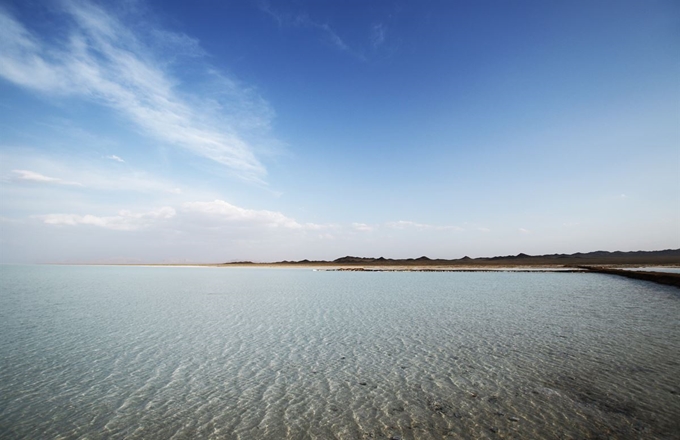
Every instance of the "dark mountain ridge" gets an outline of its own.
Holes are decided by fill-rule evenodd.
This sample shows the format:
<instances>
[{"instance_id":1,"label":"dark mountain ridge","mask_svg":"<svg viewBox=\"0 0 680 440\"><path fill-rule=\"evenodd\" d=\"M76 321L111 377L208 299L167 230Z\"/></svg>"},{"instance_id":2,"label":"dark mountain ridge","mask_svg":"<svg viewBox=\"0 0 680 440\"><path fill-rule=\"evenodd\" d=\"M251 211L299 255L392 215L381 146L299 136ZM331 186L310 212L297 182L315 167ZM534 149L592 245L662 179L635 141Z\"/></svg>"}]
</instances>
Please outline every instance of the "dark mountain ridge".
<instances>
[{"instance_id":1,"label":"dark mountain ridge","mask_svg":"<svg viewBox=\"0 0 680 440\"><path fill-rule=\"evenodd\" d=\"M466 256L459 259L433 259L423 256L416 258L399 259L349 256L340 257L332 261L319 260L283 261L270 264L331 265L394 266L466 266L531 265L564 265L568 266L583 265L680 265L680 249L668 249L652 251L632 251L628 252L618 251L597 251L584 253L564 254L530 255L523 253L515 255L473 258ZM226 264L245 264L242 262Z\"/></svg>"}]
</instances>

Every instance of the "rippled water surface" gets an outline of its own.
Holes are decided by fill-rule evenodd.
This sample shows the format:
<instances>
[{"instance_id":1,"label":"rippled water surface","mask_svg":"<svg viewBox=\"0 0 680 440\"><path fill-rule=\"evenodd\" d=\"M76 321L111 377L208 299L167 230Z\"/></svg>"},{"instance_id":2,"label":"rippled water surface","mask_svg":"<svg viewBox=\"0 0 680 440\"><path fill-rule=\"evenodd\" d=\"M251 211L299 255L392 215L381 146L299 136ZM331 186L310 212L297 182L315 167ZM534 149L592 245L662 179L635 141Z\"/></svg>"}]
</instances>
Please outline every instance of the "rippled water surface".
<instances>
[{"instance_id":1,"label":"rippled water surface","mask_svg":"<svg viewBox=\"0 0 680 440\"><path fill-rule=\"evenodd\" d=\"M252 439L475 438L557 439L610 438L680 438L680 289L595 273L413 273L315 272L306 270L262 269L102 267L5 267L0 267L0 438Z\"/></svg>"}]
</instances>

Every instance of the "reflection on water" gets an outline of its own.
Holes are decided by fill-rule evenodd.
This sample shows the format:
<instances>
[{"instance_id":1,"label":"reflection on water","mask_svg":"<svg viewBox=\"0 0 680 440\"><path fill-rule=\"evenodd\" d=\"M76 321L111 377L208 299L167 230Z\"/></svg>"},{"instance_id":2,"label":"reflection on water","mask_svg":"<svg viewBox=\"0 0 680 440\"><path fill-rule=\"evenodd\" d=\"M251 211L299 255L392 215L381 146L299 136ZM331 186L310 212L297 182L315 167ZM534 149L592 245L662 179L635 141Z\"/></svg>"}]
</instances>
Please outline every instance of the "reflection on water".
<instances>
[{"instance_id":1,"label":"reflection on water","mask_svg":"<svg viewBox=\"0 0 680 440\"><path fill-rule=\"evenodd\" d=\"M641 271L660 272L669 273L680 273L680 267L625 267L620 268L624 270Z\"/></svg>"},{"instance_id":2,"label":"reflection on water","mask_svg":"<svg viewBox=\"0 0 680 440\"><path fill-rule=\"evenodd\" d=\"M677 438L680 432L680 297L676 288L591 273L370 273L269 269L207 269L115 267L0 267L0 438L128 438L149 439L186 438L265 439L458 438Z\"/></svg>"}]
</instances>

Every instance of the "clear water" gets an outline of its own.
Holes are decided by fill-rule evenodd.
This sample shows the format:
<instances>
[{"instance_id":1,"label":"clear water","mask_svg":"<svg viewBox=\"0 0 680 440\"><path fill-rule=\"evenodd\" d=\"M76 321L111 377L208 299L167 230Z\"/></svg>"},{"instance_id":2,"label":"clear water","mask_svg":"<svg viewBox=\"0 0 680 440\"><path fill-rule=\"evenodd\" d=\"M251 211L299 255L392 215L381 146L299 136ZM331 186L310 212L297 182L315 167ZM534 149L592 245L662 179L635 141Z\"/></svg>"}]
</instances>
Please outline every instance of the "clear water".
<instances>
[{"instance_id":1,"label":"clear water","mask_svg":"<svg viewBox=\"0 0 680 440\"><path fill-rule=\"evenodd\" d=\"M547 439L620 438L679 438L680 431L680 289L594 273L410 273L314 272L309 270L107 267L5 267L0 267L0 438L240 439L485 438Z\"/></svg>"}]
</instances>

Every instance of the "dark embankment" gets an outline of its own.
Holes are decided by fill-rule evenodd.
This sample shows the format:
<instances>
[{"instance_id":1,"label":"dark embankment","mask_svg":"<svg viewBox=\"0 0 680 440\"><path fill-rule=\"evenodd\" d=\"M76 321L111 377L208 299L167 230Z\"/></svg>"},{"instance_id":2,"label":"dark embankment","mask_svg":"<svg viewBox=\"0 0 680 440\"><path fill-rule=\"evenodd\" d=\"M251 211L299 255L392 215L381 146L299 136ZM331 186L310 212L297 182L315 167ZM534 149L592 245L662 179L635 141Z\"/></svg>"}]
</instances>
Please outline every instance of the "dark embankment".
<instances>
[{"instance_id":1,"label":"dark embankment","mask_svg":"<svg viewBox=\"0 0 680 440\"><path fill-rule=\"evenodd\" d=\"M659 272L637 271L633 271L585 266L581 266L580 268L599 273L615 275L635 279L643 280L673 286L680 288L680 274Z\"/></svg>"},{"instance_id":2,"label":"dark embankment","mask_svg":"<svg viewBox=\"0 0 680 440\"><path fill-rule=\"evenodd\" d=\"M595 251L595 252L567 254L529 255L522 253L515 255L489 257L471 258L466 256L458 259L436 259L425 257L401 259L347 256L330 261L319 260L283 261L267 264L282 265L298 265L362 267L404 266L421 267L433 266L438 267L479 267L518 266L556 266L567 267L571 266L630 265L664 265L680 266L680 249L666 249L668 250L621 252ZM247 262L226 263L227 264L254 264Z\"/></svg>"}]
</instances>

